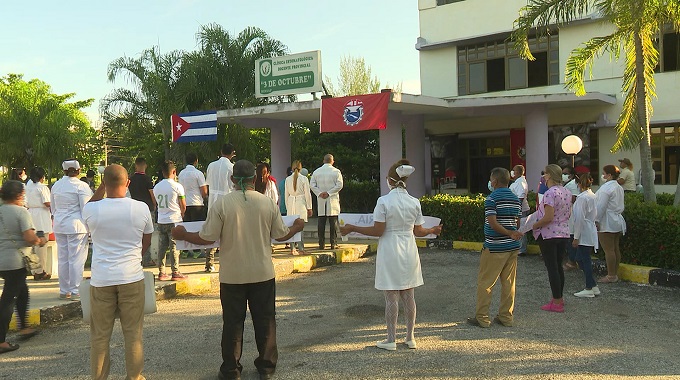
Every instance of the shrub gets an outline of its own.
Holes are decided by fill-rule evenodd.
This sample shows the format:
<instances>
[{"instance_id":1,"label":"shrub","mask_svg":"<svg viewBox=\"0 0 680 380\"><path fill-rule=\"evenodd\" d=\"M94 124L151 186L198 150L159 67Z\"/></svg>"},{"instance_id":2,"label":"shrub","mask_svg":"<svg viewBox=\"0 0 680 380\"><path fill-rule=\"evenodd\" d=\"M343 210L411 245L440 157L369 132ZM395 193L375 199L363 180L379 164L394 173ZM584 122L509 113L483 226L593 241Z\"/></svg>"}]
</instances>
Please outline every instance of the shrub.
<instances>
[{"instance_id":1,"label":"shrub","mask_svg":"<svg viewBox=\"0 0 680 380\"><path fill-rule=\"evenodd\" d=\"M648 204L643 202L641 194L627 192L625 200L626 209L623 214L627 224L627 234L621 239L622 262L639 265L658 267L667 269L680 270L680 209L662 204ZM468 196L456 196L444 194L421 197L422 214L441 218L444 226L441 238L447 240L482 242L484 238L483 230L484 218L484 195ZM665 204L669 199L672 206L673 194L658 194ZM535 207L534 202L530 200L536 195L528 197L533 211ZM527 234L529 244L534 242L532 235Z\"/></svg>"},{"instance_id":2,"label":"shrub","mask_svg":"<svg viewBox=\"0 0 680 380\"><path fill-rule=\"evenodd\" d=\"M364 181L360 182L356 181L345 181L340 194L341 212L356 213L372 213L375 207L377 200L380 196L380 184L376 181Z\"/></svg>"}]
</instances>

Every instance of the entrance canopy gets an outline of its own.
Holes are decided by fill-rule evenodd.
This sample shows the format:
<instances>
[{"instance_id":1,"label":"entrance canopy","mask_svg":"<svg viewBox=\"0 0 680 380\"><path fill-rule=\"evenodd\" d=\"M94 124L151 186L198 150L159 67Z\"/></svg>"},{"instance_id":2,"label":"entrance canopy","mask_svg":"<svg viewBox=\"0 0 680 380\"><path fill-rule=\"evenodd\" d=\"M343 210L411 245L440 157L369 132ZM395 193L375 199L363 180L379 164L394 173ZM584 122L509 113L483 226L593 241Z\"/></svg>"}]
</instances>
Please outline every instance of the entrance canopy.
<instances>
[{"instance_id":1,"label":"entrance canopy","mask_svg":"<svg viewBox=\"0 0 680 380\"><path fill-rule=\"evenodd\" d=\"M426 146L425 121L452 120L483 116L526 115L537 112L546 113L552 109L576 107L602 107L616 104L616 96L593 92L580 97L570 93L502 96L457 97L453 100L419 95L392 93L388 109L388 119L387 128L380 131L381 178L386 177L389 167L401 157L401 150L393 147L402 145L401 127L406 127L407 156L417 170L409 181L409 190L413 196L419 197L429 192L431 184L430 175L430 157L429 146ZM291 161L289 123L320 121L321 100L305 101L217 111L218 123L238 123L250 128L271 128L272 171L276 178L285 178L285 170ZM384 183L380 180L383 194L388 191ZM543 123L547 132L547 113ZM446 133L456 133L455 126ZM547 150L545 160L547 165Z\"/></svg>"}]
</instances>

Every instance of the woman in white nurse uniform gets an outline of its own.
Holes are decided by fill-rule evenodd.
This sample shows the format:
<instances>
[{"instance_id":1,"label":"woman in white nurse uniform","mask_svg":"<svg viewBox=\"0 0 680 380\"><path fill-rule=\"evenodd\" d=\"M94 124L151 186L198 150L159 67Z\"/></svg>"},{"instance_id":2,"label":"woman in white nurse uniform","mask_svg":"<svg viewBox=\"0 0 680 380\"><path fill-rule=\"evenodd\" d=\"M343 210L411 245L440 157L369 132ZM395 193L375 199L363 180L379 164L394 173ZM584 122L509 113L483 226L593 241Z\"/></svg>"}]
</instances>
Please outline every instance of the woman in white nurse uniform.
<instances>
[{"instance_id":1,"label":"woman in white nurse uniform","mask_svg":"<svg viewBox=\"0 0 680 380\"><path fill-rule=\"evenodd\" d=\"M400 160L389 169L387 180L390 192L378 199L373 216L375 225L368 227L363 227L347 224L339 228L343 235L354 232L366 235L380 237L376 262L375 288L384 291L386 304L385 315L387 330L387 339L376 343L377 347L391 351L396 350L396 329L399 307L399 299L401 299L406 314L407 326L407 335L404 342L411 350L416 348L414 329L416 314L416 305L414 295L414 288L423 284L420 262L415 237L421 237L431 234L440 235L442 225L431 228L423 228L424 221L419 200L409 195L406 189L407 177L416 170L410 165L408 160Z\"/></svg>"},{"instance_id":2,"label":"woman in white nurse uniform","mask_svg":"<svg viewBox=\"0 0 680 380\"><path fill-rule=\"evenodd\" d=\"M294 173L285 179L285 191L284 196L286 208L288 215L297 215L306 222L312 214L312 202L309 182L305 176L301 175L302 166L301 161L297 160L292 163L291 168ZM297 243L298 249L295 248L296 243L291 243L291 254L296 255L301 254L305 254L304 247L304 239Z\"/></svg>"}]
</instances>

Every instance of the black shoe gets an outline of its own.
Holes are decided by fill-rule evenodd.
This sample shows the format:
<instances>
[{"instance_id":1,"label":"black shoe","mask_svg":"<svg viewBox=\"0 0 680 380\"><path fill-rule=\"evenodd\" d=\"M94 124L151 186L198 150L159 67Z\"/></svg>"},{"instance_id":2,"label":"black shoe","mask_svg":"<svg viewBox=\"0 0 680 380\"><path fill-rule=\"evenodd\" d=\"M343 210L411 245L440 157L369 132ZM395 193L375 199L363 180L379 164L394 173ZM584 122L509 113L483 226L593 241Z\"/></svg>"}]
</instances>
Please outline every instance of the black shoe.
<instances>
[{"instance_id":1,"label":"black shoe","mask_svg":"<svg viewBox=\"0 0 680 380\"><path fill-rule=\"evenodd\" d=\"M238 375L235 377L228 377L223 374L220 372L218 372L217 380L241 380L241 376L239 375Z\"/></svg>"},{"instance_id":2,"label":"black shoe","mask_svg":"<svg viewBox=\"0 0 680 380\"><path fill-rule=\"evenodd\" d=\"M337 248L337 245L333 244L331 244L331 249L334 250Z\"/></svg>"},{"instance_id":3,"label":"black shoe","mask_svg":"<svg viewBox=\"0 0 680 380\"><path fill-rule=\"evenodd\" d=\"M495 318L494 316L493 322L500 325L507 327L512 327L515 325L512 323L508 323L510 324L503 323L497 315Z\"/></svg>"},{"instance_id":4,"label":"black shoe","mask_svg":"<svg viewBox=\"0 0 680 380\"><path fill-rule=\"evenodd\" d=\"M523 257L523 256L527 256L527 252L520 252L518 255L518 256Z\"/></svg>"},{"instance_id":5,"label":"black shoe","mask_svg":"<svg viewBox=\"0 0 680 380\"><path fill-rule=\"evenodd\" d=\"M319 244L319 250L323 250L325 247L325 245L323 244Z\"/></svg>"}]
</instances>

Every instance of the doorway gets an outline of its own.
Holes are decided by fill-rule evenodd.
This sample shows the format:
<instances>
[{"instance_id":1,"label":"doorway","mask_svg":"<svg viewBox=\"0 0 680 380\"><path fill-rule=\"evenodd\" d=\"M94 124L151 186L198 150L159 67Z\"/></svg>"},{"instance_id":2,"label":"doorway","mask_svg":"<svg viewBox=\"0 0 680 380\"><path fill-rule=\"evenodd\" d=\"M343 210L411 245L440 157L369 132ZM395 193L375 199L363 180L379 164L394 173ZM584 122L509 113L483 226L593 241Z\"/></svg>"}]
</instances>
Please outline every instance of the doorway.
<instances>
[{"instance_id":1,"label":"doorway","mask_svg":"<svg viewBox=\"0 0 680 380\"><path fill-rule=\"evenodd\" d=\"M471 194L480 193L489 194L488 183L491 170L497 167L509 168L510 164L510 156L495 156L491 157L486 157L470 158L470 179L469 190Z\"/></svg>"}]
</instances>

